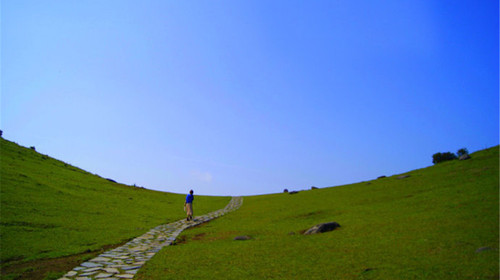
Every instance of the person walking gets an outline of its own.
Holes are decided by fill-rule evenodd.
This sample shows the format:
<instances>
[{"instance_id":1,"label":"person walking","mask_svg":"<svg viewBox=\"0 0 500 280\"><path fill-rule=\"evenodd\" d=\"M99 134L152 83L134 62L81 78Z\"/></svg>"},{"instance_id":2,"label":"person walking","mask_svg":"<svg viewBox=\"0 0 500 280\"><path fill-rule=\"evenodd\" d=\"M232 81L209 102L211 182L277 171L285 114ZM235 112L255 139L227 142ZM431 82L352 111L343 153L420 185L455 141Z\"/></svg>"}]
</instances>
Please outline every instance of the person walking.
<instances>
[{"instance_id":1,"label":"person walking","mask_svg":"<svg viewBox=\"0 0 500 280\"><path fill-rule=\"evenodd\" d=\"M190 190L189 194L186 197L185 203L184 204L184 208L187 214L187 216L186 220L188 221L193 220L193 206L192 204L194 199L193 190Z\"/></svg>"}]
</instances>

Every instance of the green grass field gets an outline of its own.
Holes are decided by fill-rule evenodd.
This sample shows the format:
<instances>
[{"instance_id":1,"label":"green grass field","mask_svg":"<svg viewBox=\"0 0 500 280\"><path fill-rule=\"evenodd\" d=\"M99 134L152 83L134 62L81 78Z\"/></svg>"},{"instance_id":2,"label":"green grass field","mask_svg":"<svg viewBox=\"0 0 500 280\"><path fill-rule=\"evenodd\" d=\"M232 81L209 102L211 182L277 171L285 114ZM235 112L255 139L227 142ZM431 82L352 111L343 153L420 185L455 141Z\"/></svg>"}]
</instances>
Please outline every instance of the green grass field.
<instances>
[{"instance_id":1,"label":"green grass field","mask_svg":"<svg viewBox=\"0 0 500 280\"><path fill-rule=\"evenodd\" d=\"M6 276L3 272L5 267L36 260L68 256L97 250L105 246L122 243L142 234L158 225L182 219L185 215L183 210L184 194L164 193L115 183L11 142L0 138L1 173L0 198L0 238L2 278L15 278L15 275ZM196 214L198 215L222 208L229 202L230 197L219 197L197 196Z\"/></svg>"},{"instance_id":2,"label":"green grass field","mask_svg":"<svg viewBox=\"0 0 500 280\"><path fill-rule=\"evenodd\" d=\"M137 279L499 279L499 148L495 147L472 154L472 159L464 161L455 160L407 173L410 177L403 179L396 179L400 175L356 184L301 192L295 195L279 194L245 197L243 205L239 210L207 224L184 232L179 238L178 245L166 247L140 270ZM331 221L337 221L342 228L327 233L306 236L299 233L316 224ZM233 241L234 236L249 235L254 239L247 241Z\"/></svg>"},{"instance_id":3,"label":"green grass field","mask_svg":"<svg viewBox=\"0 0 500 280\"><path fill-rule=\"evenodd\" d=\"M209 223L184 232L177 241L177 246L167 246L140 270L137 279L414 279L499 279L499 146L472 154L472 159L464 161L455 160L407 173L410 177L397 180L399 175L357 184L301 192L295 195L279 194L245 197L241 208ZM30 263L39 261L42 266L57 258L91 252L81 258L89 258L102 248L127 241L160 224L178 220L185 216L182 209L184 194L163 193L115 183L0 138L1 173L0 198L0 237L2 279L16 279L26 274L5 272L18 265L29 264L20 270L31 271L40 279L45 279ZM228 203L230 197L207 197L197 196L196 215L222 208ZM317 223L337 221L342 227L329 233L305 236L300 233ZM72 267L65 267L64 263L48 273L47 279L56 279ZM249 235L254 239L247 241L233 241L234 236Z\"/></svg>"}]
</instances>

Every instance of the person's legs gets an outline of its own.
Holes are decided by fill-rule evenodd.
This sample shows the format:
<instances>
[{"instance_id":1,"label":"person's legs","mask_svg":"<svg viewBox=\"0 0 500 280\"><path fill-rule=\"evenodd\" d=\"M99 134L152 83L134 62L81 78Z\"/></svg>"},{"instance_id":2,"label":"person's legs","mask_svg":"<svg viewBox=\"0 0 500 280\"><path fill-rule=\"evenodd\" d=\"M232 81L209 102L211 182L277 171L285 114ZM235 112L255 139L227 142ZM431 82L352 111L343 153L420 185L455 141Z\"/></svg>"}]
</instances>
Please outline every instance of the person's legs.
<instances>
[{"instance_id":1,"label":"person's legs","mask_svg":"<svg viewBox=\"0 0 500 280\"><path fill-rule=\"evenodd\" d=\"M193 206L191 202L190 207L190 214L191 212L190 218L192 222L193 219Z\"/></svg>"},{"instance_id":2,"label":"person's legs","mask_svg":"<svg viewBox=\"0 0 500 280\"><path fill-rule=\"evenodd\" d=\"M193 211L192 208L192 203L188 203L186 204L187 212L187 218L188 222L190 220L192 220Z\"/></svg>"}]
</instances>

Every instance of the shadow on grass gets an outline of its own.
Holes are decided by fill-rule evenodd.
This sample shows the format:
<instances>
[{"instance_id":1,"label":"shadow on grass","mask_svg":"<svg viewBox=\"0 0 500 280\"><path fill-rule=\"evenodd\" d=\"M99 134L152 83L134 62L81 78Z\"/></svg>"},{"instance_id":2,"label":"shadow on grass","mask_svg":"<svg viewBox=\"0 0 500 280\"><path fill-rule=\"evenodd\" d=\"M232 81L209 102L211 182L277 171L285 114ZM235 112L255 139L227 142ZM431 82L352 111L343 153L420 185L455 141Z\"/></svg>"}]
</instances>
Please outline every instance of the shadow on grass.
<instances>
[{"instance_id":1,"label":"shadow on grass","mask_svg":"<svg viewBox=\"0 0 500 280\"><path fill-rule=\"evenodd\" d=\"M75 267L88 260L93 258L106 251L123 245L129 241L129 239L119 244L107 245L98 250L92 251L88 251L74 255L50 259L43 259L25 262L21 262L17 261L12 263L2 264L1 271L1 280L16 279L28 279L39 280L58 279Z\"/></svg>"}]
</instances>

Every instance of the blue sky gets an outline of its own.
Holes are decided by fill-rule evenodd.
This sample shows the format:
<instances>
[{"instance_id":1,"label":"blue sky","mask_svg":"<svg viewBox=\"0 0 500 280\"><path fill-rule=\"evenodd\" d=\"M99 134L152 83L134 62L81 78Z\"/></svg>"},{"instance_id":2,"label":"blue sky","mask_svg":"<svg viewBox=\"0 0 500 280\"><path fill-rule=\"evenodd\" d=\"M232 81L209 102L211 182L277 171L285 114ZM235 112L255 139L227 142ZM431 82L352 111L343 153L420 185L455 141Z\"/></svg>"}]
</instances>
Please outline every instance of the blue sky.
<instances>
[{"instance_id":1,"label":"blue sky","mask_svg":"<svg viewBox=\"0 0 500 280\"><path fill-rule=\"evenodd\" d=\"M499 1L111 1L43 1L1 0L1 127L5 138L107 178L152 189L183 193L192 188L198 194L223 195L243 195L281 192L284 188L293 189L333 186L373 179L381 175L392 175L432 165L432 154L466 148L471 152L499 144Z\"/></svg>"}]
</instances>

